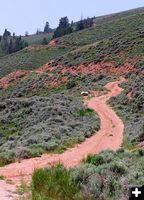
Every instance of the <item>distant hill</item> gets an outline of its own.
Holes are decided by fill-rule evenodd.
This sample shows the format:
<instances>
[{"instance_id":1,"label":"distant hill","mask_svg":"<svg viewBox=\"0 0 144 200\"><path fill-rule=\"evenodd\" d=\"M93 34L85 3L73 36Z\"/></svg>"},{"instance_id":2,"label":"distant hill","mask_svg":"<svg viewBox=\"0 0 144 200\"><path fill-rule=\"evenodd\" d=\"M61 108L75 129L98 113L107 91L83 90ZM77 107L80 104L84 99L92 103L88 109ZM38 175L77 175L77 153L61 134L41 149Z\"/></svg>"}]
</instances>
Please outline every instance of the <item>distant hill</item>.
<instances>
[{"instance_id":1,"label":"distant hill","mask_svg":"<svg viewBox=\"0 0 144 200\"><path fill-rule=\"evenodd\" d=\"M117 13L110 14L98 17L95 17L94 22L97 24L106 23L110 21L117 20L117 19L119 20L121 18L129 17L129 16L141 14L144 10L144 7L140 7L142 8L132 9L130 10Z\"/></svg>"}]
</instances>

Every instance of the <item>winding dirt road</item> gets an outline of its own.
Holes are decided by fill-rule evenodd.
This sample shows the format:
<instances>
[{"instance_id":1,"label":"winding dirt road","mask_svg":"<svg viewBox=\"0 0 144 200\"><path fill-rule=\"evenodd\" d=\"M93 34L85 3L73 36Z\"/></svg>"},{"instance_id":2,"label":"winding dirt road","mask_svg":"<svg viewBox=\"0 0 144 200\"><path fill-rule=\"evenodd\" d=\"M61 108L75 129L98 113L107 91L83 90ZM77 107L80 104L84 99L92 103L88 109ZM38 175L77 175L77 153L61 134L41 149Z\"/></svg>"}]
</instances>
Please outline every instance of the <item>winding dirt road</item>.
<instances>
[{"instance_id":1,"label":"winding dirt road","mask_svg":"<svg viewBox=\"0 0 144 200\"><path fill-rule=\"evenodd\" d=\"M103 150L107 149L116 150L120 148L123 141L123 133L124 125L122 121L110 107L105 103L112 97L114 97L121 93L123 89L118 86L121 83L125 81L122 77L119 81L111 82L104 87L110 91L106 94L101 96L91 98L90 100L87 100L87 106L95 110L98 114L101 120L101 127L99 131L94 135L83 142L83 143L79 144L72 148L67 150L61 154L45 154L40 157L36 158L28 159L24 160L19 163L13 163L1 168L0 169L0 174L11 180L15 181L16 183L20 182L22 176L27 177L31 177L32 173L33 173L34 169L47 166L52 165L58 162L62 163L67 167L73 167L79 165L83 158L84 158L89 154L99 153ZM7 196L11 193L6 191L8 190L13 191L14 189L3 181L0 181L0 199L3 200L15 199L15 196L11 197Z\"/></svg>"}]
</instances>

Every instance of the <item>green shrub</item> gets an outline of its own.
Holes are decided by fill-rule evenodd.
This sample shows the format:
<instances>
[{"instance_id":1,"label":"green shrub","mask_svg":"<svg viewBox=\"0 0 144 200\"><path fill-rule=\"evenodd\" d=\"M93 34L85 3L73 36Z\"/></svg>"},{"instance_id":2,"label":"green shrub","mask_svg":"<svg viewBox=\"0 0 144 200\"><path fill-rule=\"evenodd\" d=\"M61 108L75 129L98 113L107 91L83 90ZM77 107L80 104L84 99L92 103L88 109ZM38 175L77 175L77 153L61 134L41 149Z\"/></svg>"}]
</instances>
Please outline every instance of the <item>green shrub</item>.
<instances>
[{"instance_id":1,"label":"green shrub","mask_svg":"<svg viewBox=\"0 0 144 200\"><path fill-rule=\"evenodd\" d=\"M144 156L144 149L139 149L138 152L140 156Z\"/></svg>"},{"instance_id":2,"label":"green shrub","mask_svg":"<svg viewBox=\"0 0 144 200\"><path fill-rule=\"evenodd\" d=\"M1 153L0 154L0 167L4 166L12 162L14 162L14 156L15 156L13 152L11 151L6 151L8 152L3 153L5 152Z\"/></svg>"},{"instance_id":3,"label":"green shrub","mask_svg":"<svg viewBox=\"0 0 144 200\"><path fill-rule=\"evenodd\" d=\"M127 170L125 165L121 162L115 162L111 164L110 169L112 171L115 173L122 175L127 171L125 170Z\"/></svg>"},{"instance_id":4,"label":"green shrub","mask_svg":"<svg viewBox=\"0 0 144 200\"><path fill-rule=\"evenodd\" d=\"M66 169L61 165L60 164L56 166L51 168L43 169L37 169L34 173L32 179L32 199L35 200L58 200L56 199L63 200L79 200L81 199L77 185L71 181L70 176L70 171Z\"/></svg>"},{"instance_id":5,"label":"green shrub","mask_svg":"<svg viewBox=\"0 0 144 200\"><path fill-rule=\"evenodd\" d=\"M108 186L107 191L109 192L105 195L110 196L116 196L120 190L121 188L120 182L117 177L113 176L109 176L107 180ZM104 191L105 193L105 190Z\"/></svg>"},{"instance_id":6,"label":"green shrub","mask_svg":"<svg viewBox=\"0 0 144 200\"><path fill-rule=\"evenodd\" d=\"M5 176L1 175L0 175L0 180L4 180L5 178Z\"/></svg>"},{"instance_id":7,"label":"green shrub","mask_svg":"<svg viewBox=\"0 0 144 200\"><path fill-rule=\"evenodd\" d=\"M82 109L78 111L78 113L80 116L84 116L89 114L90 113L94 112L94 110L89 108L85 108L87 109Z\"/></svg>"},{"instance_id":8,"label":"green shrub","mask_svg":"<svg viewBox=\"0 0 144 200\"><path fill-rule=\"evenodd\" d=\"M4 123L0 122L0 132L4 133L3 134L3 137L9 138L10 136L16 134L18 130L19 130L17 126L14 122L10 122Z\"/></svg>"},{"instance_id":9,"label":"green shrub","mask_svg":"<svg viewBox=\"0 0 144 200\"><path fill-rule=\"evenodd\" d=\"M85 163L89 163L97 166L103 164L104 162L104 161L101 155L88 155L88 156L85 161Z\"/></svg>"},{"instance_id":10,"label":"green shrub","mask_svg":"<svg viewBox=\"0 0 144 200\"><path fill-rule=\"evenodd\" d=\"M76 86L76 82L75 81L71 81L67 83L66 86L67 89L70 89Z\"/></svg>"},{"instance_id":11,"label":"green shrub","mask_svg":"<svg viewBox=\"0 0 144 200\"><path fill-rule=\"evenodd\" d=\"M39 147L35 148L34 148L30 150L30 156L32 157L36 157L41 156L44 152L45 151L41 148L37 148Z\"/></svg>"}]
</instances>

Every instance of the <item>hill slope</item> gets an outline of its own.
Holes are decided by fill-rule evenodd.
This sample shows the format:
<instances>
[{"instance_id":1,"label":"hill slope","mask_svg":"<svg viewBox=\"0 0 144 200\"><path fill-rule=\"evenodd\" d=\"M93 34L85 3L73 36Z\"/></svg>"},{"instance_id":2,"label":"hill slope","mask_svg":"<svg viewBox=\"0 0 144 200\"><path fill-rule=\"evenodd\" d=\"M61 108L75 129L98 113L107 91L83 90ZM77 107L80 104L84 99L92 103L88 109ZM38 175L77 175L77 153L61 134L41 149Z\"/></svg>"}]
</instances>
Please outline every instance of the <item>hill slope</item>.
<instances>
[{"instance_id":1,"label":"hill slope","mask_svg":"<svg viewBox=\"0 0 144 200\"><path fill-rule=\"evenodd\" d=\"M64 63L70 65L78 64L83 62L96 60L98 62L102 60L111 61L115 61L117 65L122 64L127 60L132 61L130 62L135 63L134 61L136 58L136 61L142 59L143 55L143 46L144 41L143 32L144 19L143 16L144 12L144 8L139 9L130 12L124 12L124 15L122 14L111 16L112 20L109 20L109 17L102 21L96 20L96 27L73 33L65 36L59 39L59 44L55 46L46 46L38 48L33 48L25 49L20 52L4 57L0 59L0 76L2 76L13 71L13 69L33 69L46 63L55 58L58 63Z\"/></svg>"},{"instance_id":2,"label":"hill slope","mask_svg":"<svg viewBox=\"0 0 144 200\"><path fill-rule=\"evenodd\" d=\"M36 34L25 36L23 36L22 39L28 43L30 45L41 45L44 38L46 38L48 42L49 41L52 39L53 33L38 33L40 34Z\"/></svg>"},{"instance_id":3,"label":"hill slope","mask_svg":"<svg viewBox=\"0 0 144 200\"><path fill-rule=\"evenodd\" d=\"M96 26L98 27L88 29L70 34L58 39L58 43L53 45L30 47L11 55L1 58L0 61L1 76L14 70L21 69L29 70L24 72L13 73L1 79L0 82L1 87L0 96L1 100L0 129L2 133L1 149L9 150L15 149L15 154L21 146L22 155L29 156L38 148L38 154L46 150L55 150L61 141L64 146L72 136L72 141L69 143L74 143L84 137L94 129L98 129L99 122L94 125L94 122L97 117L93 112L89 113L87 119L87 111L84 112L86 116L81 115L81 111L87 109L83 106L80 94L81 90L93 90L91 89L103 90L103 86L109 81L123 74L130 79L129 86L126 82L128 94L131 90L135 93L134 87L138 87L142 92L143 72L143 50L144 36L142 28L144 23L143 17L144 8L130 11L115 15L111 15L110 19L101 18L103 21ZM139 84L136 80L136 86L131 86L132 80L139 75ZM143 101L143 93L139 93L133 97ZM142 133L142 126L139 122L139 132L137 136L141 137ZM138 100L132 99L128 106L137 104ZM82 127L82 124L89 119L88 127ZM38 66L51 60L52 61L37 69ZM53 124L54 120L56 127L58 122L61 128L57 129ZM134 113L143 111L141 109L135 110ZM139 119L141 122L143 118L140 113ZM76 122L78 127L72 128ZM39 141L39 135L44 135ZM26 148L30 147L32 153ZM136 137L132 134L132 140ZM56 116L59 111L60 117ZM74 136L69 135L69 131ZM57 106L52 108L53 104Z\"/></svg>"},{"instance_id":4,"label":"hill slope","mask_svg":"<svg viewBox=\"0 0 144 200\"><path fill-rule=\"evenodd\" d=\"M90 156L87 161L89 164L83 164L69 173L69 180L75 179L73 183L87 199L123 199L124 197L118 191L128 191L128 184L132 183L140 184L144 183L143 174L144 169L141 164L143 161L144 119L144 45L144 8L141 8L125 12L101 17L95 19L95 27L70 34L50 42L49 45L43 46L39 45L31 46L13 54L0 58L0 146L0 164L1 166L17 160L20 162L22 158L27 158L39 156L45 152L53 152L62 153L68 148L84 141L98 131L102 124L96 112L92 109L88 108L81 95L81 91L89 91L88 100L96 95L96 99L100 99L109 94L109 88L103 88L107 83L117 81L121 76L125 78L126 82L121 84L123 91L117 96L110 99L108 103L115 111L122 120L124 124L124 135L122 149L115 153L107 151L99 155ZM47 190L42 190L41 196L43 200L48 193L49 194ZM93 188L95 184L101 189L101 194ZM37 181L33 192L38 195ZM63 183L62 188L67 187L67 184ZM53 168L53 174L58 169ZM61 174L66 171L63 167ZM107 135L113 137L108 131ZM112 124L115 131L116 125ZM43 172L49 175L49 171ZM39 196L33 196L36 200ZM32 39L37 42L38 38ZM51 195L56 194L53 190ZM113 180L107 175L110 174ZM65 195L66 200L70 199ZM109 121L109 115L106 120ZM83 178L79 177L81 173ZM40 175L38 172L38 180Z\"/></svg>"}]
</instances>

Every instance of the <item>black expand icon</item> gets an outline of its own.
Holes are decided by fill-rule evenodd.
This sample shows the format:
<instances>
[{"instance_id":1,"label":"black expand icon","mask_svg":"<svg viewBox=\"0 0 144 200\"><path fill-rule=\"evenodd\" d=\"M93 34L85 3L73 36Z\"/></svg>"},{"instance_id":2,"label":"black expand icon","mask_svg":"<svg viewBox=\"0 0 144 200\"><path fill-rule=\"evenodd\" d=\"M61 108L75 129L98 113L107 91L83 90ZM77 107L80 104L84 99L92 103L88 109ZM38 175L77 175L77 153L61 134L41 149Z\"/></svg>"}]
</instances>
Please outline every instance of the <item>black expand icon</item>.
<instances>
[{"instance_id":1,"label":"black expand icon","mask_svg":"<svg viewBox=\"0 0 144 200\"><path fill-rule=\"evenodd\" d=\"M142 186L130 186L129 193L129 200L144 200L144 185Z\"/></svg>"}]
</instances>

